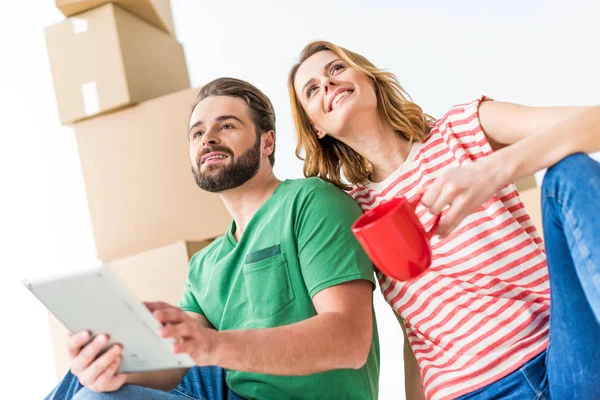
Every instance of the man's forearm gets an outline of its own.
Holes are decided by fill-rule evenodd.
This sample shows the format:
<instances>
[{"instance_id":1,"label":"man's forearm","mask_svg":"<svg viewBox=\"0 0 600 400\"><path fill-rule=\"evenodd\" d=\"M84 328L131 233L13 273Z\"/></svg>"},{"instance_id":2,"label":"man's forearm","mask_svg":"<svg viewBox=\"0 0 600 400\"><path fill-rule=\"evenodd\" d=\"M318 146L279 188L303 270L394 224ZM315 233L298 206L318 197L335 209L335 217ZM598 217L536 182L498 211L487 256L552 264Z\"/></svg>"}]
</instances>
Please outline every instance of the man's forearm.
<instances>
[{"instance_id":1,"label":"man's forearm","mask_svg":"<svg viewBox=\"0 0 600 400\"><path fill-rule=\"evenodd\" d=\"M185 368L181 369L177 369L146 372L128 374L126 383L160 390L168 392L175 388L181 381L189 369Z\"/></svg>"},{"instance_id":2,"label":"man's forearm","mask_svg":"<svg viewBox=\"0 0 600 400\"><path fill-rule=\"evenodd\" d=\"M218 332L214 352L215 364L230 369L267 374L286 375L305 375L343 368L360 368L365 364L371 347L372 331L372 319L367 323L352 319L340 313L323 313L295 324L272 328Z\"/></svg>"}]
</instances>

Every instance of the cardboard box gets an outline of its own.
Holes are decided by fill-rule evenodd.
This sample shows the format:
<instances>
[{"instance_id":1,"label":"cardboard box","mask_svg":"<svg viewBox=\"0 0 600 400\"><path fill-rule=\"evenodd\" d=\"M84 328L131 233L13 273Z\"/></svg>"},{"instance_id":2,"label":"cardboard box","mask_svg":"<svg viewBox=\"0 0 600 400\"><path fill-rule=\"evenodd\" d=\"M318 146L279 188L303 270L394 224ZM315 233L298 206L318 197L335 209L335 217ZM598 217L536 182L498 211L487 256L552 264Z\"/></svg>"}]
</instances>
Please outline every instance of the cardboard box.
<instances>
[{"instance_id":1,"label":"cardboard box","mask_svg":"<svg viewBox=\"0 0 600 400\"><path fill-rule=\"evenodd\" d=\"M198 89L190 89L142 103L130 108L75 124L75 130L98 258L105 261L110 261L182 240L201 240L219 236L225 233L231 218L218 195L201 190L195 182L191 169L187 131L191 111Z\"/></svg>"},{"instance_id":2,"label":"cardboard box","mask_svg":"<svg viewBox=\"0 0 600 400\"><path fill-rule=\"evenodd\" d=\"M111 2L116 3L131 12L150 23L174 36L174 28L170 2L169 0L55 0L56 6L66 17L70 17Z\"/></svg>"},{"instance_id":3,"label":"cardboard box","mask_svg":"<svg viewBox=\"0 0 600 400\"><path fill-rule=\"evenodd\" d=\"M141 301L163 301L176 306L182 294L187 277L189 260L195 253L210 243L211 239L204 241L185 241L174 243L164 247L152 250L112 262L110 266L114 271ZM57 378L61 379L70 367L70 361L66 348L66 340L68 332L58 320L50 314L49 319L51 338L54 355Z\"/></svg>"},{"instance_id":4,"label":"cardboard box","mask_svg":"<svg viewBox=\"0 0 600 400\"><path fill-rule=\"evenodd\" d=\"M183 48L173 37L144 21L128 11L113 4L107 4L46 28L46 38L50 63L61 122L67 124L93 116L112 111L140 102L191 87L190 86Z\"/></svg>"},{"instance_id":5,"label":"cardboard box","mask_svg":"<svg viewBox=\"0 0 600 400\"><path fill-rule=\"evenodd\" d=\"M538 231L539 235L543 237L542 215L541 208L541 191L539 187L533 187L529 189L519 192L520 198L524 205L526 210L531 218Z\"/></svg>"},{"instance_id":6,"label":"cardboard box","mask_svg":"<svg viewBox=\"0 0 600 400\"><path fill-rule=\"evenodd\" d=\"M526 177L519 180L515 181L515 185L517 188L519 192L525 191L533 188L537 187L537 184L534 175L533 175Z\"/></svg>"}]
</instances>

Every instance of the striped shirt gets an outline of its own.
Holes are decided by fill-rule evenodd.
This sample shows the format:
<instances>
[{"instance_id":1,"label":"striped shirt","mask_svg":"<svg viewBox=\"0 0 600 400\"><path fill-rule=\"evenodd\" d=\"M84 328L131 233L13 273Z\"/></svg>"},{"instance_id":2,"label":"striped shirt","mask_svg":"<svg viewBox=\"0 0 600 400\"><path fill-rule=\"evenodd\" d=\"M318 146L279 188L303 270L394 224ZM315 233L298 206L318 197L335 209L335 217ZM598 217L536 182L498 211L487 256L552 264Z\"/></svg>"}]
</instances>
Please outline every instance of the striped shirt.
<instances>
[{"instance_id":1,"label":"striped shirt","mask_svg":"<svg viewBox=\"0 0 600 400\"><path fill-rule=\"evenodd\" d=\"M431 240L433 259L431 267L418 277L406 282L397 281L378 272L379 283L385 299L404 320L409 342L419 365L426 399L452 399L490 384L511 373L545 349L548 345L550 288L543 242L525 209L514 184L508 184L491 199L462 221L448 237L441 239L436 236ZM422 142L415 142L406 161L390 176L382 182L356 187L349 193L365 211L394 196L404 196L414 201L418 187L429 183L449 168L469 164L494 152L482 130L478 115L478 105L487 98L482 97L472 102L452 107L447 114L435 122L429 136ZM417 215L426 230L432 226L434 217L419 203Z\"/></svg>"}]
</instances>

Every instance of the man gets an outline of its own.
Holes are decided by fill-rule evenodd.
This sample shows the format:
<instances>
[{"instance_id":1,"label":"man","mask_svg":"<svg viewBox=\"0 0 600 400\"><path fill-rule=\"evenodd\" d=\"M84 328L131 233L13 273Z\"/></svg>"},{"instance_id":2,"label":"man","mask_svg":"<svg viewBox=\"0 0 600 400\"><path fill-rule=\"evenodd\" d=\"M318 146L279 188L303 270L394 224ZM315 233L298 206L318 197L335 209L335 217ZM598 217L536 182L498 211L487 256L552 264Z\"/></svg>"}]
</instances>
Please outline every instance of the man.
<instances>
[{"instance_id":1,"label":"man","mask_svg":"<svg viewBox=\"0 0 600 400\"><path fill-rule=\"evenodd\" d=\"M178 308L162 303L146 303L156 318L165 325L159 335L175 339L174 353L190 353L198 368L135 374L116 374L120 361L121 348L117 345L96 359L108 340L103 334L89 344L89 332L72 335L68 343L72 360L71 372L51 396L65 398L77 391L76 399L176 399L181 397L209 399L376 399L378 395L379 351L376 323L372 308L373 273L371 263L351 234L350 226L361 212L352 199L332 185L316 178L280 181L273 174L275 139L275 114L269 99L255 87L238 79L220 78L201 88L189 124L190 157L196 182L202 189L218 193L233 218L227 233L196 254L190 262L188 279ZM87 388L81 390L76 378Z\"/></svg>"}]
</instances>

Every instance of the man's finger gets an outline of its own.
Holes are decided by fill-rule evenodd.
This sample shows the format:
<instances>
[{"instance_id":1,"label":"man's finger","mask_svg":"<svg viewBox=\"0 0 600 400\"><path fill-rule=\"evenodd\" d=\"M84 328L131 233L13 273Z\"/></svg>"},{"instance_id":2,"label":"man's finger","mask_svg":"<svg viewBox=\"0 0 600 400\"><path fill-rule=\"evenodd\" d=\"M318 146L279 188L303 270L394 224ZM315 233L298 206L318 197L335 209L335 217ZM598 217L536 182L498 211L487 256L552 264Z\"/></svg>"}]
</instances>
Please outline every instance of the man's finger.
<instances>
[{"instance_id":1,"label":"man's finger","mask_svg":"<svg viewBox=\"0 0 600 400\"><path fill-rule=\"evenodd\" d=\"M179 324L168 325L162 328L159 332L159 336L165 338L186 338L191 336L193 331L193 326L189 323L177 323Z\"/></svg>"},{"instance_id":2,"label":"man's finger","mask_svg":"<svg viewBox=\"0 0 600 400\"><path fill-rule=\"evenodd\" d=\"M97 335L90 343L86 345L72 361L72 367L71 369L74 374L79 377L78 373L81 373L87 369L87 368L94 360L103 348L109 343L109 339L107 335Z\"/></svg>"},{"instance_id":3,"label":"man's finger","mask_svg":"<svg viewBox=\"0 0 600 400\"><path fill-rule=\"evenodd\" d=\"M86 368L79 378L81 383L85 385L85 381L89 387L89 385L95 385L98 378L111 366L113 362L121 356L122 350L120 345L113 345L109 350L99 357Z\"/></svg>"},{"instance_id":4,"label":"man's finger","mask_svg":"<svg viewBox=\"0 0 600 400\"><path fill-rule=\"evenodd\" d=\"M164 309L177 308L167 303L161 301L157 301L153 302L147 301L148 302L143 302L146 307L152 312L153 312L157 310Z\"/></svg>"},{"instance_id":5,"label":"man's finger","mask_svg":"<svg viewBox=\"0 0 600 400\"><path fill-rule=\"evenodd\" d=\"M91 335L89 331L81 331L81 332L70 334L67 340L67 349L70 356L72 358L76 357L79 353L84 345L90 340Z\"/></svg>"},{"instance_id":6,"label":"man's finger","mask_svg":"<svg viewBox=\"0 0 600 400\"><path fill-rule=\"evenodd\" d=\"M177 354L187 353L190 354L193 348L192 344L194 343L190 340L185 340L174 343L172 347L172 353Z\"/></svg>"},{"instance_id":7,"label":"man's finger","mask_svg":"<svg viewBox=\"0 0 600 400\"><path fill-rule=\"evenodd\" d=\"M157 310L153 312L154 317L160 322L164 324L169 323L174 324L179 323L185 320L187 316L184 311L178 308L173 307L169 309L163 309Z\"/></svg>"},{"instance_id":8,"label":"man's finger","mask_svg":"<svg viewBox=\"0 0 600 400\"><path fill-rule=\"evenodd\" d=\"M95 383L95 387L101 391L114 391L118 389L126 382L126 375L124 374L115 375L121 363L122 358L119 355L97 378Z\"/></svg>"}]
</instances>

